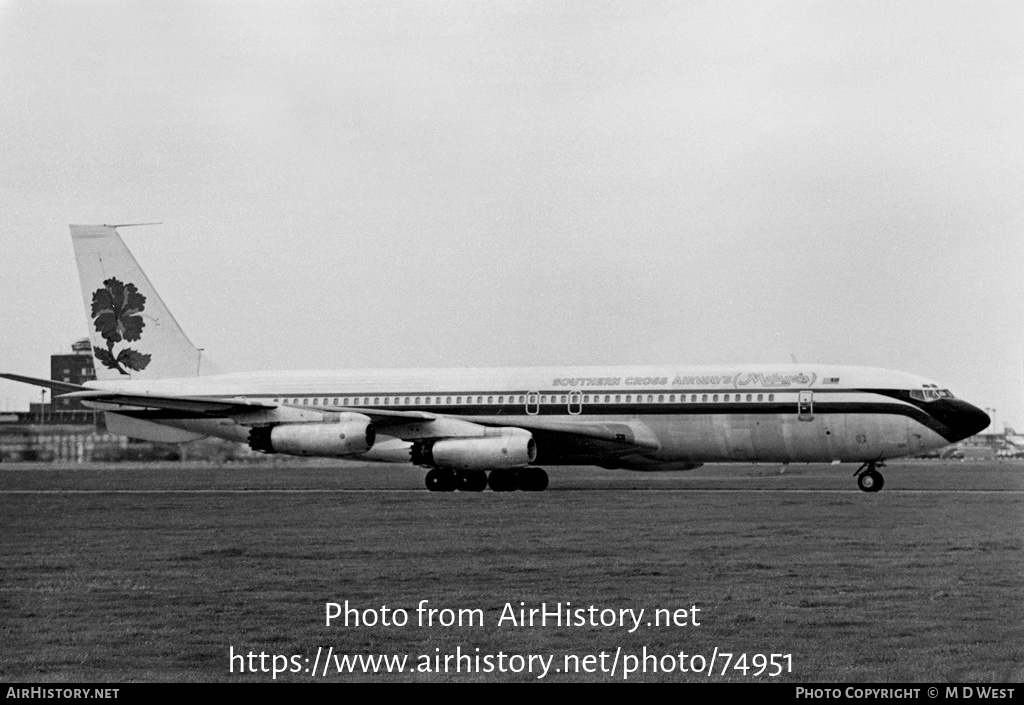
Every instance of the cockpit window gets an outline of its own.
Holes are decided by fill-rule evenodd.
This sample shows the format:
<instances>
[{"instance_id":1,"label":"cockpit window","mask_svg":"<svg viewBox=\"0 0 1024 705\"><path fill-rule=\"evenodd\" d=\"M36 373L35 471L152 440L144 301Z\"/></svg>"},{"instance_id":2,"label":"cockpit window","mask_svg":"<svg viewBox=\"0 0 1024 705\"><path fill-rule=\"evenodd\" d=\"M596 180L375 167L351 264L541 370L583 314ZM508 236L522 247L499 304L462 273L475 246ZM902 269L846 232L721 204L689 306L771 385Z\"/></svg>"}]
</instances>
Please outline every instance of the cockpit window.
<instances>
[{"instance_id":1,"label":"cockpit window","mask_svg":"<svg viewBox=\"0 0 1024 705\"><path fill-rule=\"evenodd\" d=\"M954 398L949 390L929 389L917 390L911 390L909 393L911 398L921 401L933 401L940 398Z\"/></svg>"}]
</instances>

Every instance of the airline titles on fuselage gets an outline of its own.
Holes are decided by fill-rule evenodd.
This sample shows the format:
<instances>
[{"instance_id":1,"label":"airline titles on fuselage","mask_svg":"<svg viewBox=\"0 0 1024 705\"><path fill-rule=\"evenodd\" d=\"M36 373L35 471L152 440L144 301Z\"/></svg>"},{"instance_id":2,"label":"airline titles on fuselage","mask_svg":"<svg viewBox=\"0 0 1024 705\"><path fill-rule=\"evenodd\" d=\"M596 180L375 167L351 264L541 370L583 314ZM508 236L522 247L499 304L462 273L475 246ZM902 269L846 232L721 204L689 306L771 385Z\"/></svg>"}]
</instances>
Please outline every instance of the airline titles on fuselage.
<instances>
[{"instance_id":1,"label":"airline titles on fuselage","mask_svg":"<svg viewBox=\"0 0 1024 705\"><path fill-rule=\"evenodd\" d=\"M692 376L676 376L672 379L666 376L639 376L623 378L619 377L569 377L553 379L552 385L556 387L627 386L655 386L722 385L732 387L742 387L751 386L765 388L789 387L793 386L806 387L813 385L816 379L816 374L797 373L789 374L755 372L735 374Z\"/></svg>"}]
</instances>

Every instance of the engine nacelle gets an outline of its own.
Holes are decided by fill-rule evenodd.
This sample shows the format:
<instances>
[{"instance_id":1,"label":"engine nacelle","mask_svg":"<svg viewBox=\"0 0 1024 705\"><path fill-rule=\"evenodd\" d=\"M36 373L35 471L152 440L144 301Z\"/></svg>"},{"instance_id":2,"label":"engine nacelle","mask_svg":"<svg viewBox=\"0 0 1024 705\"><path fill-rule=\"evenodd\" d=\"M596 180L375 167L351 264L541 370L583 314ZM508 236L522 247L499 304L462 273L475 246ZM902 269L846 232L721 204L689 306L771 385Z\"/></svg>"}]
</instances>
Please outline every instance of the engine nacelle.
<instances>
[{"instance_id":1,"label":"engine nacelle","mask_svg":"<svg viewBox=\"0 0 1024 705\"><path fill-rule=\"evenodd\" d=\"M528 432L514 434L482 437L452 438L438 440L429 445L414 447L413 462L417 464L445 469L455 469L492 470L504 468L523 467L534 461L537 455L536 442Z\"/></svg>"},{"instance_id":2,"label":"engine nacelle","mask_svg":"<svg viewBox=\"0 0 1024 705\"><path fill-rule=\"evenodd\" d=\"M333 457L344 457L368 451L374 444L376 432L368 417L358 414L350 414L333 423L302 423L253 428L249 434L249 444L252 449L266 453L280 453L302 456Z\"/></svg>"}]
</instances>

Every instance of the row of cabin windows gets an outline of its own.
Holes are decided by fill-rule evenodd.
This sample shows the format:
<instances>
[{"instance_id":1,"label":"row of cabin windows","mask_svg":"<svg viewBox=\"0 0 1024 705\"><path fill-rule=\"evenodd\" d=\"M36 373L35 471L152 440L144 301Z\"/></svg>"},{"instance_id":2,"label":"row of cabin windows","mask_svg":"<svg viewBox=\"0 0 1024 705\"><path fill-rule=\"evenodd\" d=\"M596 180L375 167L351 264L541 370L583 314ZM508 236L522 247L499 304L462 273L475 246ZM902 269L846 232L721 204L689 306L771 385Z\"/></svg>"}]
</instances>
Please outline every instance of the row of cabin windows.
<instances>
[{"instance_id":1,"label":"row of cabin windows","mask_svg":"<svg viewBox=\"0 0 1024 705\"><path fill-rule=\"evenodd\" d=\"M539 401L537 395L514 395L486 396L391 397L337 397L333 398L333 406L394 406L409 405L496 404L529 404L570 403L570 395L539 395ZM634 398L637 403L667 403L687 402L687 394L609 395L585 395L574 397L572 403L634 403ZM775 394L745 394L689 394L689 402L752 402L775 401ZM274 398L275 403L302 405L332 405L331 398L300 398Z\"/></svg>"}]
</instances>

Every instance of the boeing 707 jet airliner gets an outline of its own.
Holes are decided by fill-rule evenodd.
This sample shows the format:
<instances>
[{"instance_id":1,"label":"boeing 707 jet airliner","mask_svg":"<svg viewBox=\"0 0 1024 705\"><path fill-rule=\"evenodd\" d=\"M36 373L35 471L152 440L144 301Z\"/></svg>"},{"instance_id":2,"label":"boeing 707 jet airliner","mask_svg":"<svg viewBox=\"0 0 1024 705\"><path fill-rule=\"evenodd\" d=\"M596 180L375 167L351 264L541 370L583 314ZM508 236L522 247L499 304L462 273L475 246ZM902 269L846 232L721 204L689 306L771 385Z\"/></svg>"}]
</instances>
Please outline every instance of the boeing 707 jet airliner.
<instances>
[{"instance_id":1,"label":"boeing 707 jet airliner","mask_svg":"<svg viewBox=\"0 0 1024 705\"><path fill-rule=\"evenodd\" d=\"M113 225L71 226L98 380L82 385L4 373L5 378L51 388L55 395L80 399L89 407L105 411L108 429L113 433L155 441L181 443L212 436L245 443L258 452L416 464L426 469L425 485L432 491L541 491L549 485L544 465L589 465L630 470L687 470L705 463L748 462L858 462L857 485L866 493L880 490L884 481L877 468L885 459L927 452L973 435L989 425L989 416L933 381L907 373L864 367L820 365L749 365L370 370L209 374L201 355L172 316Z\"/></svg>"}]
</instances>

